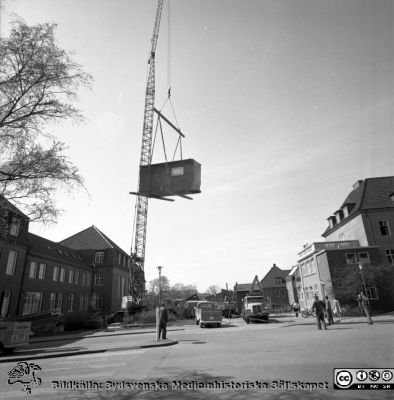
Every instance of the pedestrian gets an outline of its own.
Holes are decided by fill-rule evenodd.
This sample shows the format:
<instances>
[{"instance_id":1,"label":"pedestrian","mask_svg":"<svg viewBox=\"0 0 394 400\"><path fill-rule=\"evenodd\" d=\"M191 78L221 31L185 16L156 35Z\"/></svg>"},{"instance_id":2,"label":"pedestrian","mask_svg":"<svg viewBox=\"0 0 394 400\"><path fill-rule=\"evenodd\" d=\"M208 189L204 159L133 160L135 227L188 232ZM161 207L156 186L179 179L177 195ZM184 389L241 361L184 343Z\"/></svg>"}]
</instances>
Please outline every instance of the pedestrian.
<instances>
[{"instance_id":1,"label":"pedestrian","mask_svg":"<svg viewBox=\"0 0 394 400\"><path fill-rule=\"evenodd\" d=\"M326 323L324 318L325 310L325 305L323 301L319 300L317 295L314 296L314 301L312 307L312 312L315 312L316 316L317 325L318 329L321 329L321 323L323 323L324 329L327 330L327 328Z\"/></svg>"},{"instance_id":2,"label":"pedestrian","mask_svg":"<svg viewBox=\"0 0 394 400\"><path fill-rule=\"evenodd\" d=\"M363 293L365 292L361 291L358 297L358 302L359 306L363 311L367 318L368 322L369 325L373 324L373 322L371 316L371 312L369 302L367 296Z\"/></svg>"},{"instance_id":3,"label":"pedestrian","mask_svg":"<svg viewBox=\"0 0 394 400\"><path fill-rule=\"evenodd\" d=\"M334 324L332 309L330 300L329 300L328 296L325 296L325 302L324 300L325 305L327 318L328 322L328 325Z\"/></svg>"},{"instance_id":4,"label":"pedestrian","mask_svg":"<svg viewBox=\"0 0 394 400\"><path fill-rule=\"evenodd\" d=\"M341 321L342 317L342 310L339 302L335 297L333 300L333 312L337 317L338 315L339 321Z\"/></svg>"},{"instance_id":5,"label":"pedestrian","mask_svg":"<svg viewBox=\"0 0 394 400\"><path fill-rule=\"evenodd\" d=\"M293 312L294 312L296 317L298 318L298 314L300 309L300 307L298 303L299 302L294 302L293 305Z\"/></svg>"},{"instance_id":6,"label":"pedestrian","mask_svg":"<svg viewBox=\"0 0 394 400\"><path fill-rule=\"evenodd\" d=\"M162 339L166 339L166 328L168 320L168 312L164 302L161 305L160 309L159 307L159 340L162 335Z\"/></svg>"}]
</instances>

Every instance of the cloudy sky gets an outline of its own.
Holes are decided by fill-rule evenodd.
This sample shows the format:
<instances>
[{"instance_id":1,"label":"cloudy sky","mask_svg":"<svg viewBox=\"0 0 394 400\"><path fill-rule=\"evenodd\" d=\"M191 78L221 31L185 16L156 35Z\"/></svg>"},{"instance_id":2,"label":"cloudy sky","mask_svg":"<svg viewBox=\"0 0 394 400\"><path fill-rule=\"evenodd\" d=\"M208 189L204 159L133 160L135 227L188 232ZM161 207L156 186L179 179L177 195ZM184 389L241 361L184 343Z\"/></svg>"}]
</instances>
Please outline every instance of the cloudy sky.
<instances>
[{"instance_id":1,"label":"cloudy sky","mask_svg":"<svg viewBox=\"0 0 394 400\"><path fill-rule=\"evenodd\" d=\"M326 219L337 210L357 180L371 177L393 175L394 163L393 115L394 105L394 1L385 0L171 0L170 8L165 0L157 49L156 104L159 109L165 102L168 85L172 87L172 102L175 112L167 104L162 111L171 119L177 120L186 137L183 142L183 157L194 159L202 164L202 192L191 201L179 198L173 203L150 199L145 268L147 281L157 277L157 265L165 266L162 273L173 283L195 284L202 291L212 284L231 287L236 283L251 282L256 274L262 279L274 262L283 269L290 269L297 261L297 254L305 243L324 240L321 236L327 225ZM31 231L54 241L61 240L92 225L96 226L128 253L131 248L135 200L129 193L137 188L148 58L157 2L153 0L3 0L2 35L7 35L9 20L18 16L30 24L53 22L58 23L57 38L60 46L74 53L74 57L94 78L93 89L80 92L79 104L88 120L78 127L69 122L47 128L69 145L68 154L85 178L90 196L83 192L58 195L58 204L64 211L56 226L31 225ZM156 145L153 162L164 161L162 146ZM169 131L164 133L170 150L175 133Z\"/></svg>"}]
</instances>

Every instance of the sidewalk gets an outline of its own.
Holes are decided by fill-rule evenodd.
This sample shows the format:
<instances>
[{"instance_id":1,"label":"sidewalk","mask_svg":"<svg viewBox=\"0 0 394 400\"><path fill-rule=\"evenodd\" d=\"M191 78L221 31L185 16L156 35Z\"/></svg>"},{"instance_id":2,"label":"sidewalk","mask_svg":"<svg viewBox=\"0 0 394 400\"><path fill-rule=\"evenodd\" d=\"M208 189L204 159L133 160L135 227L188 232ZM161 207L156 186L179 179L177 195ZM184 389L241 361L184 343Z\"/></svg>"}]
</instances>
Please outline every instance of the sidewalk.
<instances>
[{"instance_id":1,"label":"sidewalk","mask_svg":"<svg viewBox=\"0 0 394 400\"><path fill-rule=\"evenodd\" d=\"M288 314L280 316L273 316L271 318L284 325L280 327L288 327L298 325L315 325L316 321L315 317L310 317L304 318L299 314L298 318L293 314ZM367 319L365 316L349 317L344 316L340 322L335 316L334 319L335 325L352 324L367 324ZM394 323L394 312L372 316L373 323Z\"/></svg>"},{"instance_id":2,"label":"sidewalk","mask_svg":"<svg viewBox=\"0 0 394 400\"><path fill-rule=\"evenodd\" d=\"M156 331L154 326L135 326L114 331L104 329L96 331L88 331L74 332L67 334L60 334L51 336L35 337L31 337L27 346L16 350L13 353L5 355L0 353L0 363L34 360L49 358L72 356L99 353L103 353L111 351L122 351L169 346L177 344L176 340L167 339L156 341L155 338ZM73 347L51 347L49 343L59 341L73 341L83 339L96 339L100 337L127 335L133 336L133 344L129 346L116 346L116 340L105 346L101 346L93 345L88 348L84 347L79 348ZM167 332L180 331L185 329L176 326L172 328L171 326L167 328ZM48 343L49 347L39 348L34 348L35 343L39 346L44 343ZM150 334L145 336L142 334Z\"/></svg>"}]
</instances>

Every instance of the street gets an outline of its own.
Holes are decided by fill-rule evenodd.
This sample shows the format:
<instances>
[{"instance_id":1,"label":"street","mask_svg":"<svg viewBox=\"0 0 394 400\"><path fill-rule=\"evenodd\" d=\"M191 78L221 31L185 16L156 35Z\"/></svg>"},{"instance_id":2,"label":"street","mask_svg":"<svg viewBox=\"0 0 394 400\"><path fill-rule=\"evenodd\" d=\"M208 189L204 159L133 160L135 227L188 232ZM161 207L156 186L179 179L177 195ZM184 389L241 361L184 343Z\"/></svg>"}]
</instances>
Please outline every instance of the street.
<instances>
[{"instance_id":1,"label":"street","mask_svg":"<svg viewBox=\"0 0 394 400\"><path fill-rule=\"evenodd\" d=\"M60 342L56 344L63 349L78 348L97 348L111 344L120 350L101 353L41 359L34 362L42 369L37 373L43 382L39 385L31 384L30 399L127 399L132 398L155 399L170 399L174 398L197 399L217 398L222 399L288 399L292 398L321 399L382 399L392 397L392 391L341 391L333 389L333 368L391 368L394 364L392 340L393 334L393 323L389 321L376 322L372 327L364 323L345 323L332 326L326 331L318 331L314 325L268 324L244 324L239 318L228 327L203 329L192 325L185 326L183 330L169 331L169 338L179 341L176 345L155 348L124 350L142 339L153 340L155 334L124 335L95 338L85 338L71 342ZM21 383L8 384L7 372L17 365L15 361L0 364L1 399L25 399L27 395ZM205 382L225 382L236 386L213 389L198 388L198 385ZM305 388L283 389L286 382L302 382ZM125 387L123 382L132 382L150 387ZM45 343L37 343L29 350L45 348ZM319 389L309 390L306 384L319 385ZM258 381L261 388L249 386ZM163 387L162 383L168 383L168 388Z\"/></svg>"}]
</instances>

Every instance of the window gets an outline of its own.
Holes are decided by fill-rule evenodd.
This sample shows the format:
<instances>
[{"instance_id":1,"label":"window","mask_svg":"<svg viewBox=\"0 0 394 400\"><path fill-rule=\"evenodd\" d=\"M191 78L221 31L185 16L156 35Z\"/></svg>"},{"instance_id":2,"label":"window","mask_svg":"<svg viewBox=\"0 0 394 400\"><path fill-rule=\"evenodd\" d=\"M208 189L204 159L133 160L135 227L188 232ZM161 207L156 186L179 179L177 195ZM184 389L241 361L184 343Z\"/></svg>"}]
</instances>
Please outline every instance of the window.
<instances>
[{"instance_id":1,"label":"window","mask_svg":"<svg viewBox=\"0 0 394 400\"><path fill-rule=\"evenodd\" d=\"M171 175L174 176L180 176L184 175L184 167L182 166L178 167L173 167L171 170Z\"/></svg>"},{"instance_id":2,"label":"window","mask_svg":"<svg viewBox=\"0 0 394 400\"><path fill-rule=\"evenodd\" d=\"M98 286L102 286L104 282L104 275L102 274L95 274L95 285Z\"/></svg>"},{"instance_id":3,"label":"window","mask_svg":"<svg viewBox=\"0 0 394 400\"><path fill-rule=\"evenodd\" d=\"M29 278L35 278L37 277L38 263L35 261L31 261L30 266L29 274Z\"/></svg>"},{"instance_id":4,"label":"window","mask_svg":"<svg viewBox=\"0 0 394 400\"><path fill-rule=\"evenodd\" d=\"M340 241L344 241L345 239L345 234L344 233L340 233L338 237L339 242Z\"/></svg>"},{"instance_id":5,"label":"window","mask_svg":"<svg viewBox=\"0 0 394 400\"><path fill-rule=\"evenodd\" d=\"M66 272L65 268L61 268L60 271L60 275L59 280L60 282L64 282L65 280L65 276Z\"/></svg>"},{"instance_id":6,"label":"window","mask_svg":"<svg viewBox=\"0 0 394 400\"><path fill-rule=\"evenodd\" d=\"M92 308L95 310L97 310L101 308L102 304L102 295L97 293L93 293L92 304Z\"/></svg>"},{"instance_id":7,"label":"window","mask_svg":"<svg viewBox=\"0 0 394 400\"><path fill-rule=\"evenodd\" d=\"M51 310L55 309L56 301L56 293L50 293L49 308L49 310Z\"/></svg>"},{"instance_id":8,"label":"window","mask_svg":"<svg viewBox=\"0 0 394 400\"><path fill-rule=\"evenodd\" d=\"M285 292L286 292L284 288L279 288L278 297L285 297Z\"/></svg>"},{"instance_id":9,"label":"window","mask_svg":"<svg viewBox=\"0 0 394 400\"><path fill-rule=\"evenodd\" d=\"M316 271L316 266L315 259L312 259L310 262L310 271L311 273L315 273Z\"/></svg>"},{"instance_id":10,"label":"window","mask_svg":"<svg viewBox=\"0 0 394 400\"><path fill-rule=\"evenodd\" d=\"M368 263L370 262L369 253L367 252L361 252L357 254L359 255L358 256L359 262L364 263Z\"/></svg>"},{"instance_id":11,"label":"window","mask_svg":"<svg viewBox=\"0 0 394 400\"><path fill-rule=\"evenodd\" d=\"M347 265L348 264L355 264L356 262L356 255L353 253L346 253L345 256Z\"/></svg>"},{"instance_id":12,"label":"window","mask_svg":"<svg viewBox=\"0 0 394 400\"><path fill-rule=\"evenodd\" d=\"M122 254L120 253L118 253L118 264L121 265L122 261Z\"/></svg>"},{"instance_id":13,"label":"window","mask_svg":"<svg viewBox=\"0 0 394 400\"><path fill-rule=\"evenodd\" d=\"M63 293L58 293L57 300L57 306L56 308L60 310L62 309L63 297Z\"/></svg>"},{"instance_id":14,"label":"window","mask_svg":"<svg viewBox=\"0 0 394 400\"><path fill-rule=\"evenodd\" d=\"M382 236L386 236L391 235L391 233L388 221L386 220L380 220L378 221L380 230Z\"/></svg>"},{"instance_id":15,"label":"window","mask_svg":"<svg viewBox=\"0 0 394 400\"><path fill-rule=\"evenodd\" d=\"M89 295L87 294L85 295L84 310L87 310L88 309L89 299Z\"/></svg>"},{"instance_id":16,"label":"window","mask_svg":"<svg viewBox=\"0 0 394 400\"><path fill-rule=\"evenodd\" d=\"M71 270L69 272L69 278L68 282L71 283L73 283L74 279L74 272L75 271Z\"/></svg>"},{"instance_id":17,"label":"window","mask_svg":"<svg viewBox=\"0 0 394 400\"><path fill-rule=\"evenodd\" d=\"M369 300L378 300L378 292L376 287L369 287L367 288L366 289L366 294Z\"/></svg>"},{"instance_id":18,"label":"window","mask_svg":"<svg viewBox=\"0 0 394 400\"><path fill-rule=\"evenodd\" d=\"M42 293L40 292L27 292L25 300L22 314L25 315L36 313L41 311L42 297Z\"/></svg>"},{"instance_id":19,"label":"window","mask_svg":"<svg viewBox=\"0 0 394 400\"><path fill-rule=\"evenodd\" d=\"M11 294L11 291L7 290L6 290L1 293L0 302L0 317L3 318L7 317L9 306Z\"/></svg>"},{"instance_id":20,"label":"window","mask_svg":"<svg viewBox=\"0 0 394 400\"><path fill-rule=\"evenodd\" d=\"M72 293L70 293L68 299L68 306L67 311L69 312L73 311L74 303L74 294Z\"/></svg>"},{"instance_id":21,"label":"window","mask_svg":"<svg viewBox=\"0 0 394 400\"><path fill-rule=\"evenodd\" d=\"M19 235L20 225L21 224L20 220L16 218L12 218L12 221L10 227L10 235L14 236L18 236Z\"/></svg>"},{"instance_id":22,"label":"window","mask_svg":"<svg viewBox=\"0 0 394 400\"><path fill-rule=\"evenodd\" d=\"M389 265L394 265L394 249L387 249L386 252L386 254Z\"/></svg>"},{"instance_id":23,"label":"window","mask_svg":"<svg viewBox=\"0 0 394 400\"><path fill-rule=\"evenodd\" d=\"M87 274L86 279L86 285L89 286L91 281L91 275L89 274Z\"/></svg>"},{"instance_id":24,"label":"window","mask_svg":"<svg viewBox=\"0 0 394 400\"><path fill-rule=\"evenodd\" d=\"M275 277L275 285L279 285L283 284L283 279L280 277Z\"/></svg>"},{"instance_id":25,"label":"window","mask_svg":"<svg viewBox=\"0 0 394 400\"><path fill-rule=\"evenodd\" d=\"M121 296L123 297L125 293L125 278L123 277L121 277Z\"/></svg>"},{"instance_id":26,"label":"window","mask_svg":"<svg viewBox=\"0 0 394 400\"><path fill-rule=\"evenodd\" d=\"M59 277L59 267L55 266L53 270L53 281L57 281Z\"/></svg>"},{"instance_id":27,"label":"window","mask_svg":"<svg viewBox=\"0 0 394 400\"><path fill-rule=\"evenodd\" d=\"M38 278L39 279L45 279L46 268L46 264L44 263L40 263L39 267Z\"/></svg>"},{"instance_id":28,"label":"window","mask_svg":"<svg viewBox=\"0 0 394 400\"><path fill-rule=\"evenodd\" d=\"M17 258L18 253L16 251L12 250L10 250L8 256L7 264L6 269L6 275L14 275Z\"/></svg>"},{"instance_id":29,"label":"window","mask_svg":"<svg viewBox=\"0 0 394 400\"><path fill-rule=\"evenodd\" d=\"M126 267L126 255L123 255L123 266Z\"/></svg>"},{"instance_id":30,"label":"window","mask_svg":"<svg viewBox=\"0 0 394 400\"><path fill-rule=\"evenodd\" d=\"M81 285L84 286L86 282L86 274L84 273L82 273L81 281Z\"/></svg>"},{"instance_id":31,"label":"window","mask_svg":"<svg viewBox=\"0 0 394 400\"><path fill-rule=\"evenodd\" d=\"M74 275L74 284L78 284L79 282L79 271L76 271Z\"/></svg>"},{"instance_id":32,"label":"window","mask_svg":"<svg viewBox=\"0 0 394 400\"><path fill-rule=\"evenodd\" d=\"M97 251L95 254L95 263L103 263L104 259L104 252L102 251Z\"/></svg>"}]
</instances>

